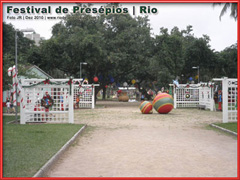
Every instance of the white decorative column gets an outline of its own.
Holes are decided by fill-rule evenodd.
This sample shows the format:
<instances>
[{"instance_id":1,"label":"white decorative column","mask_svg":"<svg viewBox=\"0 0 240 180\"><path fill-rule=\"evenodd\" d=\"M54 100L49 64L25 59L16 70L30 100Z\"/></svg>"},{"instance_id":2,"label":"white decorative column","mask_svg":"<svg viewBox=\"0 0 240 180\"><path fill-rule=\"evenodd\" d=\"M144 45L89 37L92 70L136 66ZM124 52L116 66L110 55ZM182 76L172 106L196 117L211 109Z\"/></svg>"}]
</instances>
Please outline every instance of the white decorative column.
<instances>
[{"instance_id":1,"label":"white decorative column","mask_svg":"<svg viewBox=\"0 0 240 180\"><path fill-rule=\"evenodd\" d=\"M222 110L223 114L223 123L227 123L228 121L228 78L226 77L225 76L222 80L222 106L223 112Z\"/></svg>"},{"instance_id":2,"label":"white decorative column","mask_svg":"<svg viewBox=\"0 0 240 180\"><path fill-rule=\"evenodd\" d=\"M74 94L74 88L73 84L70 84L70 85L72 88L69 87L69 123L72 123L73 125L74 121L74 113L73 108L74 104L73 106L74 102L73 100Z\"/></svg>"},{"instance_id":3,"label":"white decorative column","mask_svg":"<svg viewBox=\"0 0 240 180\"><path fill-rule=\"evenodd\" d=\"M92 109L96 108L95 107L95 87L96 86L92 85Z\"/></svg>"}]
</instances>

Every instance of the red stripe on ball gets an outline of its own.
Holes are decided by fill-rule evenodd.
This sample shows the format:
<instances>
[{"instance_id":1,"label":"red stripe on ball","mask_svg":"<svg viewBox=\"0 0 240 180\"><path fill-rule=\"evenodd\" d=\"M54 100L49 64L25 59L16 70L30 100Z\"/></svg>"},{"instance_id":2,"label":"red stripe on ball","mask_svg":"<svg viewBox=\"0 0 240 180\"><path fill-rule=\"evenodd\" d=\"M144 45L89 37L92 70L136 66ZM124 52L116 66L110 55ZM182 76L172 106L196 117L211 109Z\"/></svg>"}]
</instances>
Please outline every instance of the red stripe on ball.
<instances>
[{"instance_id":1,"label":"red stripe on ball","mask_svg":"<svg viewBox=\"0 0 240 180\"><path fill-rule=\"evenodd\" d=\"M164 104L164 105L159 107L158 110L158 112L162 114L166 114L170 112L173 108L173 105L171 104Z\"/></svg>"}]
</instances>

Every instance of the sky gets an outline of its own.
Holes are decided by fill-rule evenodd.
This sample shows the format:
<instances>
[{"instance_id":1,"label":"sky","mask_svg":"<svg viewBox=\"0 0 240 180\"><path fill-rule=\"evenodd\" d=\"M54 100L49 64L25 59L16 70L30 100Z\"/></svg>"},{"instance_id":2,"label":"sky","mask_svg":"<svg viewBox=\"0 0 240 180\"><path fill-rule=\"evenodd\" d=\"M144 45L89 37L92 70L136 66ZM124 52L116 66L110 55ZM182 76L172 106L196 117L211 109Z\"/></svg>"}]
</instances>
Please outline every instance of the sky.
<instances>
[{"instance_id":1,"label":"sky","mask_svg":"<svg viewBox=\"0 0 240 180\"><path fill-rule=\"evenodd\" d=\"M221 51L237 42L237 21L230 17L228 11L222 18L220 22L219 17L220 13L223 6L218 6L213 7L212 3L122 3L122 8L128 8L130 14L133 16L133 6L135 9L135 16L143 16L148 15L150 22L150 26L154 35L158 35L161 27L168 28L170 33L172 28L176 26L181 30L185 29L189 25L193 26L193 33L195 37L201 37L204 35L208 35L210 38L210 43L211 49L214 49L216 51ZM16 29L21 29L32 28L43 37L48 40L51 36L52 25L62 21L58 19L54 20L45 19L45 16L58 17L62 17L66 14L56 14L55 9L60 6L63 8L67 8L71 13L73 11L73 7L77 4L63 3L3 3L3 21L7 23L11 23ZM42 13L38 14L18 13L11 12L7 13L7 7L12 5L12 8L25 8L29 7L34 6L34 8L46 8L51 5L51 13L44 14ZM154 7L157 13L140 13L140 6L144 6L148 9L149 6L152 10ZM44 19L27 19L28 16L34 18L34 16L44 16ZM94 6L99 7L105 4L94 4ZM17 16L20 16L25 19L16 19ZM11 18L15 17L15 19Z\"/></svg>"}]
</instances>

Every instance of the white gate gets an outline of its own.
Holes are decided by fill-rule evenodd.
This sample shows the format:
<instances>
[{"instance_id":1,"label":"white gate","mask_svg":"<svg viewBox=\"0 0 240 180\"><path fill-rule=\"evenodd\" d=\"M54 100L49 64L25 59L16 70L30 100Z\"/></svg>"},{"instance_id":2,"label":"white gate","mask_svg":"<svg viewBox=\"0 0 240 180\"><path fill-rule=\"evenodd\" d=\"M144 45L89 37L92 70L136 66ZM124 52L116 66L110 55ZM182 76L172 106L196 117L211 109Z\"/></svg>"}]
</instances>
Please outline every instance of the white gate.
<instances>
[{"instance_id":1,"label":"white gate","mask_svg":"<svg viewBox=\"0 0 240 180\"><path fill-rule=\"evenodd\" d=\"M48 80L40 79L23 79L21 83L22 86L20 96L21 94L21 117L20 123L24 124L27 122L62 122L74 123L74 117L73 108L76 103L77 96L80 99L78 106L80 108L95 108L95 86L98 86L98 84L94 84L90 85L86 84L81 84L82 79L46 79ZM44 104L47 102L53 103L49 107Z\"/></svg>"},{"instance_id":2,"label":"white gate","mask_svg":"<svg viewBox=\"0 0 240 180\"><path fill-rule=\"evenodd\" d=\"M95 108L95 86L98 86L95 84L96 85L92 84L93 85L88 84L84 84L76 85L75 83L74 88L74 105L75 103L77 107L78 108ZM79 102L80 103L76 104L77 101L77 98L79 98Z\"/></svg>"},{"instance_id":3,"label":"white gate","mask_svg":"<svg viewBox=\"0 0 240 180\"><path fill-rule=\"evenodd\" d=\"M237 84L238 84L237 79L232 79L234 78L227 79L229 78L226 77L222 78L216 78L212 80L217 81L222 81L222 99L223 119L223 123L226 123L230 121L237 121L237 108L238 104L237 99L238 94L237 93L238 89Z\"/></svg>"},{"instance_id":4,"label":"white gate","mask_svg":"<svg viewBox=\"0 0 240 180\"><path fill-rule=\"evenodd\" d=\"M174 108L183 107L197 107L199 104L199 87L197 85L193 85L179 84L179 86L178 87L174 86Z\"/></svg>"},{"instance_id":5,"label":"white gate","mask_svg":"<svg viewBox=\"0 0 240 180\"><path fill-rule=\"evenodd\" d=\"M24 124L27 122L53 122L74 123L73 104L73 95L72 80L66 79L52 79L48 80L40 79L23 79L21 83L22 87L20 95L21 95L21 113L20 124ZM46 102L52 104L50 107L45 106L42 104Z\"/></svg>"},{"instance_id":6,"label":"white gate","mask_svg":"<svg viewBox=\"0 0 240 180\"><path fill-rule=\"evenodd\" d=\"M215 108L214 95L214 84L212 83L201 83L199 89L199 105L205 107L203 108L208 109L212 111L213 111L217 108Z\"/></svg>"},{"instance_id":7,"label":"white gate","mask_svg":"<svg viewBox=\"0 0 240 180\"><path fill-rule=\"evenodd\" d=\"M177 88L177 86L174 86L174 108L192 108L202 106L206 109L210 109L212 112L214 109L213 89L213 84L211 83L202 83L200 84L179 84ZM174 85L169 85L172 86Z\"/></svg>"}]
</instances>

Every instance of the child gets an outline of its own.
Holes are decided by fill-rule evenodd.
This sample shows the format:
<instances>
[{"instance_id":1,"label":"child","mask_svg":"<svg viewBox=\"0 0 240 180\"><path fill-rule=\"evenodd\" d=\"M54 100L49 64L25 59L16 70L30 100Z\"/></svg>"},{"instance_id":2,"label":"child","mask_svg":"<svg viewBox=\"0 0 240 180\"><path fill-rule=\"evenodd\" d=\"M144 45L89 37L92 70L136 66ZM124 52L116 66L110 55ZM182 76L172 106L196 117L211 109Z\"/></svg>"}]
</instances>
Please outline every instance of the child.
<instances>
[{"instance_id":1,"label":"child","mask_svg":"<svg viewBox=\"0 0 240 180\"><path fill-rule=\"evenodd\" d=\"M10 103L10 108L11 108L13 113L15 113L15 109L13 105L13 102Z\"/></svg>"},{"instance_id":2,"label":"child","mask_svg":"<svg viewBox=\"0 0 240 180\"><path fill-rule=\"evenodd\" d=\"M220 111L222 111L222 92L220 89L218 92L218 106L219 104L218 109Z\"/></svg>"},{"instance_id":3,"label":"child","mask_svg":"<svg viewBox=\"0 0 240 180\"><path fill-rule=\"evenodd\" d=\"M79 95L77 95L76 100L75 108L79 108L79 104L80 98L79 100Z\"/></svg>"},{"instance_id":4,"label":"child","mask_svg":"<svg viewBox=\"0 0 240 180\"><path fill-rule=\"evenodd\" d=\"M7 107L7 113L10 113L10 108L11 104L9 100L8 99L6 103Z\"/></svg>"}]
</instances>

